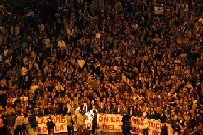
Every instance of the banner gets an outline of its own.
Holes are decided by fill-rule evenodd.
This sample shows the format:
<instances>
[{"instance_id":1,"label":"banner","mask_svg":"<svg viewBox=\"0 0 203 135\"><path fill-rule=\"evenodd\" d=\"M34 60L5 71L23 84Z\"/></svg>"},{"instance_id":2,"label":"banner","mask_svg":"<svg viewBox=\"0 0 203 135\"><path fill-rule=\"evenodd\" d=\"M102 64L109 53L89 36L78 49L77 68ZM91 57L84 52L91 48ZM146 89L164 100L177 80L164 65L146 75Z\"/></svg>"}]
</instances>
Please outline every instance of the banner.
<instances>
[{"instance_id":1,"label":"banner","mask_svg":"<svg viewBox=\"0 0 203 135\"><path fill-rule=\"evenodd\" d=\"M100 131L105 132L122 132L122 124L121 119L122 121L122 117L121 115L111 114L98 114L97 117L97 123L100 130Z\"/></svg>"},{"instance_id":2,"label":"banner","mask_svg":"<svg viewBox=\"0 0 203 135\"><path fill-rule=\"evenodd\" d=\"M53 120L54 124L55 122L55 126L54 133L68 132L67 131L67 124L65 116L59 115L55 116L52 116ZM37 117L38 127L38 134L48 134L48 131L46 123L47 123L49 116L44 116L42 117ZM88 117L87 118L85 121L84 127L86 128L87 126L91 128L89 129L92 129L92 118L90 113L88 113L84 114ZM72 126L74 127L74 131L77 131L77 125L75 124Z\"/></svg>"},{"instance_id":3,"label":"banner","mask_svg":"<svg viewBox=\"0 0 203 135\"><path fill-rule=\"evenodd\" d=\"M55 122L55 127L54 132L57 133L63 132L67 132L67 128L66 121L65 117L61 115L56 115L58 116L52 116L53 120L54 124ZM46 123L47 123L49 116L45 116L43 117L37 117L38 127L38 134L48 134L48 131Z\"/></svg>"},{"instance_id":4,"label":"banner","mask_svg":"<svg viewBox=\"0 0 203 135\"><path fill-rule=\"evenodd\" d=\"M161 135L161 131L162 125L159 121L151 119L148 119L147 123L148 125L148 134L151 135ZM134 134L142 135L143 133L143 119L139 118L141 117L136 117L132 116L131 118L131 122L132 128L131 133Z\"/></svg>"},{"instance_id":5,"label":"banner","mask_svg":"<svg viewBox=\"0 0 203 135\"><path fill-rule=\"evenodd\" d=\"M112 114L98 114L97 117L97 123L99 128L101 132L122 132L122 124L121 119L122 121L122 115ZM161 135L161 131L162 125L159 121L151 119L147 119L147 124L145 119L144 124L147 125L149 135ZM55 122L55 127L54 132L57 133L67 132L67 129L66 120L65 116L59 115L55 116L52 116L53 120L54 124ZM131 124L132 128L131 133L134 134L143 135L143 130L144 126L143 121L144 120L139 117L136 117L132 116L131 119ZM47 123L49 116L45 116L43 117L37 117L38 127L38 134L48 134L48 131L46 123ZM84 127L90 127L90 131L92 128L92 120L93 118L91 113L86 113L87 119L85 120ZM173 134L173 130L171 127L171 125L167 124L168 130L168 134L171 135ZM74 124L74 130L77 131L77 125Z\"/></svg>"}]
</instances>

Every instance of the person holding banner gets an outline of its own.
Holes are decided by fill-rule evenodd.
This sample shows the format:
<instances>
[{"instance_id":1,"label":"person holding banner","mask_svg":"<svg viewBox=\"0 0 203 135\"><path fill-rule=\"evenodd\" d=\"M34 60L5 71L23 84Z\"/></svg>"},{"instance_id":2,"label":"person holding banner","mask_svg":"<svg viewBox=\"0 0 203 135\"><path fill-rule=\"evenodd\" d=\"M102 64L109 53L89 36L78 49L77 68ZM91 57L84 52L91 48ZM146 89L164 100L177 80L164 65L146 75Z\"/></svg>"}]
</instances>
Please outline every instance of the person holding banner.
<instances>
[{"instance_id":1,"label":"person holding banner","mask_svg":"<svg viewBox=\"0 0 203 135\"><path fill-rule=\"evenodd\" d=\"M143 117L141 118L143 121L142 127L141 127L143 130L143 135L148 135L148 120L146 116L147 115L143 115Z\"/></svg>"},{"instance_id":2,"label":"person holding banner","mask_svg":"<svg viewBox=\"0 0 203 135\"><path fill-rule=\"evenodd\" d=\"M94 135L97 128L97 114L96 110L93 110L93 115L94 113L92 123L92 134Z\"/></svg>"},{"instance_id":3,"label":"person holding banner","mask_svg":"<svg viewBox=\"0 0 203 135\"><path fill-rule=\"evenodd\" d=\"M78 129L78 133L81 134L83 130L84 123L86 118L84 112L84 111L79 110L81 111L77 114L76 115L76 122Z\"/></svg>"},{"instance_id":4,"label":"person holding banner","mask_svg":"<svg viewBox=\"0 0 203 135\"><path fill-rule=\"evenodd\" d=\"M74 133L73 125L74 123L72 118L71 113L68 113L66 117L67 125L68 135L73 135Z\"/></svg>"},{"instance_id":5,"label":"person holding banner","mask_svg":"<svg viewBox=\"0 0 203 135\"><path fill-rule=\"evenodd\" d=\"M122 126L122 130L124 135L129 135L130 133L131 127L131 123L130 122L131 116L130 116L126 114L123 115L125 116L123 116L121 121L123 122Z\"/></svg>"},{"instance_id":6,"label":"person holding banner","mask_svg":"<svg viewBox=\"0 0 203 135\"><path fill-rule=\"evenodd\" d=\"M55 124L52 120L51 115L48 119L48 122L46 123L48 130L48 135L54 135L54 130Z\"/></svg>"},{"instance_id":7,"label":"person holding banner","mask_svg":"<svg viewBox=\"0 0 203 135\"><path fill-rule=\"evenodd\" d=\"M28 120L29 124L28 125L28 129L29 135L37 135L37 129L38 125L37 120L35 114L30 111L28 113Z\"/></svg>"},{"instance_id":8,"label":"person holding banner","mask_svg":"<svg viewBox=\"0 0 203 135\"><path fill-rule=\"evenodd\" d=\"M20 111L19 110L18 115L16 118L14 126L15 132L14 134L19 135L23 134L23 125L24 117L22 112Z\"/></svg>"}]
</instances>

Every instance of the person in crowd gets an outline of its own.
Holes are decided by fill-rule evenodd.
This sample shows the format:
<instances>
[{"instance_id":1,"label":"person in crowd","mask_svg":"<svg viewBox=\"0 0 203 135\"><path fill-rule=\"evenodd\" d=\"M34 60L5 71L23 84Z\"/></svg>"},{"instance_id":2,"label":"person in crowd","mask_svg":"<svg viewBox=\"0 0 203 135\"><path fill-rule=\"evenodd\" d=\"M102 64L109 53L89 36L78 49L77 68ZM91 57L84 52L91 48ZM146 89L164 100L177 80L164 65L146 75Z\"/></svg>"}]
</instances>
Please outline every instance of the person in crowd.
<instances>
[{"instance_id":1,"label":"person in crowd","mask_svg":"<svg viewBox=\"0 0 203 135\"><path fill-rule=\"evenodd\" d=\"M28 129L29 135L37 135L37 129L38 125L36 115L31 112L31 110L29 110L28 113L28 120L29 124L28 125Z\"/></svg>"},{"instance_id":2,"label":"person in crowd","mask_svg":"<svg viewBox=\"0 0 203 135\"><path fill-rule=\"evenodd\" d=\"M76 114L76 124L78 129L77 130L78 134L82 134L85 122L86 118L86 116L83 110L80 111L80 112Z\"/></svg>"},{"instance_id":3,"label":"person in crowd","mask_svg":"<svg viewBox=\"0 0 203 135\"><path fill-rule=\"evenodd\" d=\"M124 135L129 135L130 134L131 126L130 120L131 116L127 114L125 114L122 118L121 122L123 123L122 126L122 131Z\"/></svg>"},{"instance_id":4,"label":"person in crowd","mask_svg":"<svg viewBox=\"0 0 203 135\"><path fill-rule=\"evenodd\" d=\"M22 130L23 133L21 134L28 134L28 127L29 129L28 124L29 124L28 115L27 113L24 113L24 118L22 126L23 126L23 132Z\"/></svg>"},{"instance_id":5,"label":"person in crowd","mask_svg":"<svg viewBox=\"0 0 203 135\"><path fill-rule=\"evenodd\" d=\"M16 118L16 115L14 113L10 113L12 114L7 115L7 119L8 133L10 135L14 135L14 126Z\"/></svg>"},{"instance_id":6,"label":"person in crowd","mask_svg":"<svg viewBox=\"0 0 203 135\"><path fill-rule=\"evenodd\" d=\"M74 131L73 126L74 123L71 113L67 113L66 117L67 127L68 135L74 135Z\"/></svg>"},{"instance_id":7,"label":"person in crowd","mask_svg":"<svg viewBox=\"0 0 203 135\"><path fill-rule=\"evenodd\" d=\"M24 129L23 125L24 121L24 114L19 110L17 114L17 115L14 126L15 132L14 134L17 135L23 135Z\"/></svg>"},{"instance_id":8,"label":"person in crowd","mask_svg":"<svg viewBox=\"0 0 203 135\"><path fill-rule=\"evenodd\" d=\"M47 123L46 123L48 131L48 135L54 135L54 132L55 124L52 119L51 117L51 115L48 119Z\"/></svg>"},{"instance_id":9,"label":"person in crowd","mask_svg":"<svg viewBox=\"0 0 203 135\"><path fill-rule=\"evenodd\" d=\"M97 114L96 110L93 110L93 114L92 127L92 134L94 135L95 134L97 129L98 129L97 122Z\"/></svg>"},{"instance_id":10,"label":"person in crowd","mask_svg":"<svg viewBox=\"0 0 203 135\"><path fill-rule=\"evenodd\" d=\"M164 123L161 128L161 135L168 135L168 129L165 123Z\"/></svg>"}]
</instances>

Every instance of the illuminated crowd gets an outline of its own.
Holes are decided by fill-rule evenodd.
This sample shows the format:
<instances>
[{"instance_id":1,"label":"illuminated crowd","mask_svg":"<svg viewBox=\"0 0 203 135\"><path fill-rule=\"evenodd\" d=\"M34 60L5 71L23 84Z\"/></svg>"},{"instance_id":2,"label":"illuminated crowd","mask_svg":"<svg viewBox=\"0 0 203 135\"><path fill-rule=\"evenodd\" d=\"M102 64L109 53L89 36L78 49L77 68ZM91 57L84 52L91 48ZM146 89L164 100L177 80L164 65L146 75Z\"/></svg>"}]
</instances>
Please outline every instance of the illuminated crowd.
<instances>
[{"instance_id":1,"label":"illuminated crowd","mask_svg":"<svg viewBox=\"0 0 203 135\"><path fill-rule=\"evenodd\" d=\"M104 4L97 1L93 2L83 0L76 2L68 0L60 3L54 3L43 1L36 5L35 9L25 9L19 13L6 7L4 12L1 18L0 33L0 101L1 106L0 111L1 116L4 117L8 127L11 128L15 124L15 120L12 116L19 114L35 113L37 116L65 114L69 112L73 114L78 107L86 112L95 108L98 113L115 114L128 114L134 116L145 116L151 119L155 119L159 120L163 123L170 123L175 131L187 135L192 132L201 134L203 121L203 90L203 67L203 50L202 46L203 28L203 24L198 20L203 16L202 5L198 3L194 0L188 3L184 1L166 0L163 3L158 1L150 2L143 0L128 0L124 1L120 0L106 0ZM163 13L155 14L154 9L155 6L164 8Z\"/></svg>"}]
</instances>

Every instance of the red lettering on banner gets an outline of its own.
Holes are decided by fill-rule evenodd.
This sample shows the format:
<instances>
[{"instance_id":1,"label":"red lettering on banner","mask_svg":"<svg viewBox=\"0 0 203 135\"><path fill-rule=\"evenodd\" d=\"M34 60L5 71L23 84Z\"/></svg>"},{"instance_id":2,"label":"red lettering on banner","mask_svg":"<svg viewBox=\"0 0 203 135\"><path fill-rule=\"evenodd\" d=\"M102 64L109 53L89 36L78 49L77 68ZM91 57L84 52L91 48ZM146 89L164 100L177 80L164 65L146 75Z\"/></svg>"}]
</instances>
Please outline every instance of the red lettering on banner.
<instances>
[{"instance_id":1,"label":"red lettering on banner","mask_svg":"<svg viewBox=\"0 0 203 135\"><path fill-rule=\"evenodd\" d=\"M153 122L149 121L148 122L148 127L150 128L151 127L151 123Z\"/></svg>"},{"instance_id":2,"label":"red lettering on banner","mask_svg":"<svg viewBox=\"0 0 203 135\"><path fill-rule=\"evenodd\" d=\"M155 128L156 128L156 123L152 122L152 127Z\"/></svg>"},{"instance_id":3,"label":"red lettering on banner","mask_svg":"<svg viewBox=\"0 0 203 135\"><path fill-rule=\"evenodd\" d=\"M38 128L38 132L40 133L47 132L48 128L47 130L47 127L41 127L43 128L39 127Z\"/></svg>"},{"instance_id":4,"label":"red lettering on banner","mask_svg":"<svg viewBox=\"0 0 203 135\"><path fill-rule=\"evenodd\" d=\"M43 117L41 120L41 123L38 124L46 124L45 119Z\"/></svg>"},{"instance_id":5,"label":"red lettering on banner","mask_svg":"<svg viewBox=\"0 0 203 135\"><path fill-rule=\"evenodd\" d=\"M65 123L65 119L66 120L64 116L62 116L61 119L61 123Z\"/></svg>"},{"instance_id":6,"label":"red lettering on banner","mask_svg":"<svg viewBox=\"0 0 203 135\"><path fill-rule=\"evenodd\" d=\"M161 135L161 132L158 132L154 130L152 130L152 135Z\"/></svg>"},{"instance_id":7,"label":"red lettering on banner","mask_svg":"<svg viewBox=\"0 0 203 135\"><path fill-rule=\"evenodd\" d=\"M103 117L101 116L99 116L99 122L102 122L103 121Z\"/></svg>"},{"instance_id":8,"label":"red lettering on banner","mask_svg":"<svg viewBox=\"0 0 203 135\"><path fill-rule=\"evenodd\" d=\"M104 117L103 120L104 118L104 122L108 122L108 117Z\"/></svg>"},{"instance_id":9,"label":"red lettering on banner","mask_svg":"<svg viewBox=\"0 0 203 135\"><path fill-rule=\"evenodd\" d=\"M148 126L154 128L161 129L161 124L159 123L149 121L148 124Z\"/></svg>"},{"instance_id":10,"label":"red lettering on banner","mask_svg":"<svg viewBox=\"0 0 203 135\"><path fill-rule=\"evenodd\" d=\"M41 132L41 127L38 127L38 132Z\"/></svg>"},{"instance_id":11,"label":"red lettering on banner","mask_svg":"<svg viewBox=\"0 0 203 135\"><path fill-rule=\"evenodd\" d=\"M60 123L60 116L55 116L53 120L54 123L58 123L56 122Z\"/></svg>"},{"instance_id":12,"label":"red lettering on banner","mask_svg":"<svg viewBox=\"0 0 203 135\"><path fill-rule=\"evenodd\" d=\"M111 122L115 122L114 117L111 117Z\"/></svg>"},{"instance_id":13,"label":"red lettering on banner","mask_svg":"<svg viewBox=\"0 0 203 135\"><path fill-rule=\"evenodd\" d=\"M136 119L132 118L131 121L132 122L135 124L140 125L141 123L139 119Z\"/></svg>"},{"instance_id":14,"label":"red lettering on banner","mask_svg":"<svg viewBox=\"0 0 203 135\"><path fill-rule=\"evenodd\" d=\"M111 122L120 122L120 118L118 117L111 117Z\"/></svg>"},{"instance_id":15,"label":"red lettering on banner","mask_svg":"<svg viewBox=\"0 0 203 135\"><path fill-rule=\"evenodd\" d=\"M64 130L63 125L59 125L61 126L55 126L55 131L58 132L62 130Z\"/></svg>"},{"instance_id":16,"label":"red lettering on banner","mask_svg":"<svg viewBox=\"0 0 203 135\"><path fill-rule=\"evenodd\" d=\"M132 132L141 133L142 135L143 131L143 130L138 127L132 127Z\"/></svg>"},{"instance_id":17,"label":"red lettering on banner","mask_svg":"<svg viewBox=\"0 0 203 135\"><path fill-rule=\"evenodd\" d=\"M116 122L120 122L120 118L118 116L116 119Z\"/></svg>"},{"instance_id":18,"label":"red lettering on banner","mask_svg":"<svg viewBox=\"0 0 203 135\"><path fill-rule=\"evenodd\" d=\"M108 125L108 130L115 130L114 127L114 125Z\"/></svg>"},{"instance_id":19,"label":"red lettering on banner","mask_svg":"<svg viewBox=\"0 0 203 135\"><path fill-rule=\"evenodd\" d=\"M156 127L157 129L161 129L161 125L158 123L156 123Z\"/></svg>"},{"instance_id":20,"label":"red lettering on banner","mask_svg":"<svg viewBox=\"0 0 203 135\"><path fill-rule=\"evenodd\" d=\"M103 129L106 130L107 129L107 125L103 125Z\"/></svg>"},{"instance_id":21,"label":"red lettering on banner","mask_svg":"<svg viewBox=\"0 0 203 135\"><path fill-rule=\"evenodd\" d=\"M60 127L59 126L55 126L55 131L58 132L60 131Z\"/></svg>"},{"instance_id":22,"label":"red lettering on banner","mask_svg":"<svg viewBox=\"0 0 203 135\"><path fill-rule=\"evenodd\" d=\"M156 128L156 123L149 121L149 125L148 123L149 127Z\"/></svg>"},{"instance_id":23,"label":"red lettering on banner","mask_svg":"<svg viewBox=\"0 0 203 135\"><path fill-rule=\"evenodd\" d=\"M42 130L43 132L47 132L48 128L47 130L47 127L43 127Z\"/></svg>"},{"instance_id":24,"label":"red lettering on banner","mask_svg":"<svg viewBox=\"0 0 203 135\"><path fill-rule=\"evenodd\" d=\"M60 130L64 130L64 128L62 124L60 127Z\"/></svg>"},{"instance_id":25,"label":"red lettering on banner","mask_svg":"<svg viewBox=\"0 0 203 135\"><path fill-rule=\"evenodd\" d=\"M114 127L114 125L103 125L103 130L116 130Z\"/></svg>"}]
</instances>

